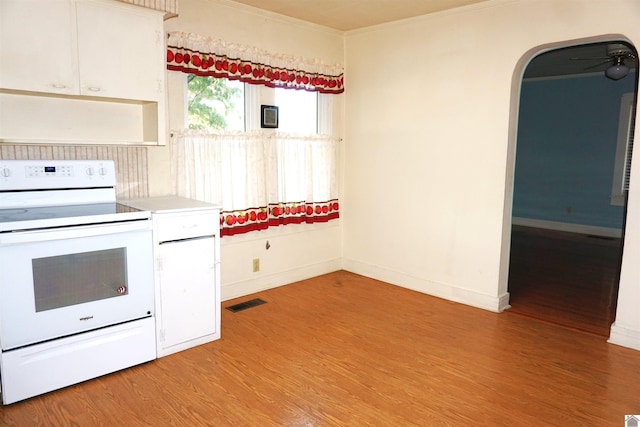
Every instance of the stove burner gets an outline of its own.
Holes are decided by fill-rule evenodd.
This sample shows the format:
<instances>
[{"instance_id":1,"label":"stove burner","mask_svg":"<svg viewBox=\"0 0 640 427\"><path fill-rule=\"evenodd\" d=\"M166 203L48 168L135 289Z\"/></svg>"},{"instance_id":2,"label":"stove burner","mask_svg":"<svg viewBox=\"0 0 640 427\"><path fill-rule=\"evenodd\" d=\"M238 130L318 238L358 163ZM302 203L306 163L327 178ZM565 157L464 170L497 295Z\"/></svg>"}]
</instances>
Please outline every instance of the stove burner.
<instances>
[{"instance_id":1,"label":"stove burner","mask_svg":"<svg viewBox=\"0 0 640 427\"><path fill-rule=\"evenodd\" d=\"M55 213L51 211L34 209L2 209L0 212L0 222L20 221L27 220L33 220L55 218Z\"/></svg>"},{"instance_id":2,"label":"stove burner","mask_svg":"<svg viewBox=\"0 0 640 427\"><path fill-rule=\"evenodd\" d=\"M0 209L0 214L5 215L14 215L27 213L27 209L2 209L1 211Z\"/></svg>"}]
</instances>

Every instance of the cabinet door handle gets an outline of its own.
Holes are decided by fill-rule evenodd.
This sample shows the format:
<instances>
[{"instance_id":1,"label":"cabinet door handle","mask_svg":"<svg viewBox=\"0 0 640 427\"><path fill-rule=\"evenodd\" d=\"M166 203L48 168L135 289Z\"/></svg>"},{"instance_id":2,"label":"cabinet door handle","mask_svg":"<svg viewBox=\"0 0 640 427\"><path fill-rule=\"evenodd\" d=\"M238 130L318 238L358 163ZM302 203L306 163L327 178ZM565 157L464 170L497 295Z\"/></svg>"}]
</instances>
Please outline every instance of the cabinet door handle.
<instances>
[{"instance_id":1,"label":"cabinet door handle","mask_svg":"<svg viewBox=\"0 0 640 427\"><path fill-rule=\"evenodd\" d=\"M98 92L102 90L101 89L100 87L96 87L90 86L92 87L87 87L87 90L94 92Z\"/></svg>"},{"instance_id":2,"label":"cabinet door handle","mask_svg":"<svg viewBox=\"0 0 640 427\"><path fill-rule=\"evenodd\" d=\"M198 236L185 238L181 238L172 240L168 240L160 241L157 243L160 245L168 244L183 243L191 241L207 239L211 239L215 237L215 235L205 235L201 236Z\"/></svg>"},{"instance_id":3,"label":"cabinet door handle","mask_svg":"<svg viewBox=\"0 0 640 427\"><path fill-rule=\"evenodd\" d=\"M54 88L58 89L62 89L67 88L67 85L57 83L53 83L52 86Z\"/></svg>"}]
</instances>

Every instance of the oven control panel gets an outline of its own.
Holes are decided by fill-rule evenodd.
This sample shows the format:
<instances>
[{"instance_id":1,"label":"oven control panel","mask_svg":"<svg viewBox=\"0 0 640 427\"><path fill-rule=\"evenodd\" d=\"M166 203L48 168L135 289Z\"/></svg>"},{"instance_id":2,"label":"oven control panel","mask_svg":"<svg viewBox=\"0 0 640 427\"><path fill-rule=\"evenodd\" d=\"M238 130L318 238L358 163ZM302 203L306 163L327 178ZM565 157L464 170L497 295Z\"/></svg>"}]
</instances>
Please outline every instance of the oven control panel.
<instances>
[{"instance_id":1,"label":"oven control panel","mask_svg":"<svg viewBox=\"0 0 640 427\"><path fill-rule=\"evenodd\" d=\"M27 165L26 168L26 175L32 177L55 176L63 176L68 177L73 176L73 167L68 165L54 166L39 166Z\"/></svg>"},{"instance_id":2,"label":"oven control panel","mask_svg":"<svg viewBox=\"0 0 640 427\"><path fill-rule=\"evenodd\" d=\"M116 177L114 161L108 160L0 160L0 191L56 189L107 187L115 187Z\"/></svg>"}]
</instances>

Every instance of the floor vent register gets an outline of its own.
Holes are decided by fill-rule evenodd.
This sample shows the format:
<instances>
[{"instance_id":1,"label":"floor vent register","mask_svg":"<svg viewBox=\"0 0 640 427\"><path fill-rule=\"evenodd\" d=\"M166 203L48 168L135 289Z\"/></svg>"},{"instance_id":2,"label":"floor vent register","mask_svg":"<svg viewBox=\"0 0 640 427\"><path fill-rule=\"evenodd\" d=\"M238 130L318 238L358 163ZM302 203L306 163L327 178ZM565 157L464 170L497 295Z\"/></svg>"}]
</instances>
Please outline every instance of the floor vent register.
<instances>
[{"instance_id":1,"label":"floor vent register","mask_svg":"<svg viewBox=\"0 0 640 427\"><path fill-rule=\"evenodd\" d=\"M237 312L251 308L256 306L261 305L266 303L267 302L259 298L254 299L250 300L244 302L233 305L226 307L226 309L231 311L233 312Z\"/></svg>"}]
</instances>

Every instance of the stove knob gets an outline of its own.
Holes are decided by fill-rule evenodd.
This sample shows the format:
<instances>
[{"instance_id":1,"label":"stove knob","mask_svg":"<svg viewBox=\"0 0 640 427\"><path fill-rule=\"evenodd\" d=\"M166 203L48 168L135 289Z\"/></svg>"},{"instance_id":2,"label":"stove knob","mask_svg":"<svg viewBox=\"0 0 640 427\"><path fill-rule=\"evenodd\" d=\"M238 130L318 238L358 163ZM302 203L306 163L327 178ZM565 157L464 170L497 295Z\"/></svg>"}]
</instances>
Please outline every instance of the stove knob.
<instances>
[{"instance_id":1,"label":"stove knob","mask_svg":"<svg viewBox=\"0 0 640 427\"><path fill-rule=\"evenodd\" d=\"M11 172L9 168L5 167L0 170L0 176L5 177L9 177L11 174Z\"/></svg>"},{"instance_id":2,"label":"stove knob","mask_svg":"<svg viewBox=\"0 0 640 427\"><path fill-rule=\"evenodd\" d=\"M92 176L94 175L94 171L93 168L90 167L86 169L86 173L88 176Z\"/></svg>"},{"instance_id":3,"label":"stove knob","mask_svg":"<svg viewBox=\"0 0 640 427\"><path fill-rule=\"evenodd\" d=\"M101 167L99 170L99 174L103 176L107 175L108 173L108 172L107 168Z\"/></svg>"}]
</instances>

